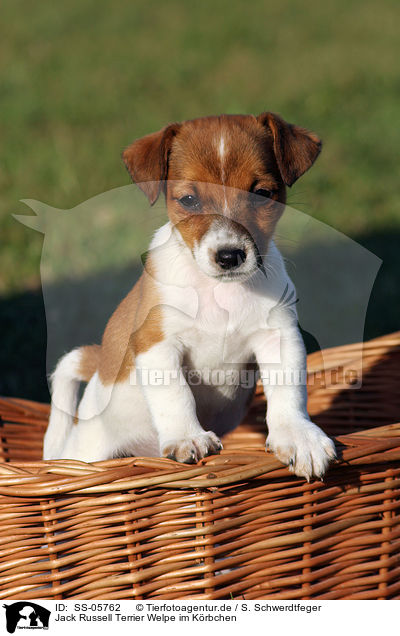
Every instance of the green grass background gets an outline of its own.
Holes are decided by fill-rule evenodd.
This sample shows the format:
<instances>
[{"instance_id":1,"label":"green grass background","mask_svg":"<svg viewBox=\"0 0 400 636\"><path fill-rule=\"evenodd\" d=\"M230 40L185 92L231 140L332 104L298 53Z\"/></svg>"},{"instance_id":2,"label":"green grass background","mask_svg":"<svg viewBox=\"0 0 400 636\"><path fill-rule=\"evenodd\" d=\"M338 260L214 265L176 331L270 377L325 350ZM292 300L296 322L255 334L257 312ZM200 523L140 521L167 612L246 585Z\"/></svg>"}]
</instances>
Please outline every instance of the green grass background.
<instances>
[{"instance_id":1,"label":"green grass background","mask_svg":"<svg viewBox=\"0 0 400 636\"><path fill-rule=\"evenodd\" d=\"M398 328L399 312L398 288L400 224L398 162L400 143L399 108L400 87L398 29L400 6L397 0L332 0L211 1L161 0L70 0L62 4L51 1L2 0L0 28L0 326L3 340L0 355L0 393L47 399L44 362L45 326L39 271L42 236L17 223L10 214L27 214L22 198L38 199L58 208L70 208L99 193L130 183L119 154L131 140L161 127L167 122L211 114L277 111L288 120L316 131L324 140L324 149L316 165L290 192L288 203L354 238L384 260L372 294L366 324L366 338Z\"/></svg>"}]
</instances>

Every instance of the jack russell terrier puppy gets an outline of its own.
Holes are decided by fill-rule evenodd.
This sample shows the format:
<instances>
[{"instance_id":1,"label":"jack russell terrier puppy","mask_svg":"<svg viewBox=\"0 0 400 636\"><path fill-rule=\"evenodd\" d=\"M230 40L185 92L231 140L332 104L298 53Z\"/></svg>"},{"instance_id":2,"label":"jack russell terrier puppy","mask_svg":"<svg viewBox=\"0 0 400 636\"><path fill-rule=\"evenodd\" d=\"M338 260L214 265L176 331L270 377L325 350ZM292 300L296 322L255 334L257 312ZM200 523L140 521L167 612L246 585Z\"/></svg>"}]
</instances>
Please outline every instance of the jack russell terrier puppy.
<instances>
[{"instance_id":1,"label":"jack russell terrier puppy","mask_svg":"<svg viewBox=\"0 0 400 636\"><path fill-rule=\"evenodd\" d=\"M44 443L44 459L68 458L90 462L122 456L162 456L191 464L223 448L218 437L241 422L253 394L255 381L249 384L229 380L236 373L257 367L267 400L268 448L296 474L309 480L314 475L321 478L335 454L334 442L308 418L305 382L282 381L286 372L305 378L306 356L297 321L295 291L272 236L285 205L285 187L290 186L315 162L322 144L315 134L287 122L271 112L255 115L224 115L171 124L134 142L122 153L128 172L153 205L162 192L165 196L169 221L154 234L141 278L117 308L107 324L101 345L84 346L73 350L61 358L52 377L52 409ZM226 381L213 382L206 370L225 374ZM77 411L77 398L80 381L88 383ZM281 381L271 381L271 372L280 372ZM189 381L193 371L197 381Z\"/></svg>"}]
</instances>

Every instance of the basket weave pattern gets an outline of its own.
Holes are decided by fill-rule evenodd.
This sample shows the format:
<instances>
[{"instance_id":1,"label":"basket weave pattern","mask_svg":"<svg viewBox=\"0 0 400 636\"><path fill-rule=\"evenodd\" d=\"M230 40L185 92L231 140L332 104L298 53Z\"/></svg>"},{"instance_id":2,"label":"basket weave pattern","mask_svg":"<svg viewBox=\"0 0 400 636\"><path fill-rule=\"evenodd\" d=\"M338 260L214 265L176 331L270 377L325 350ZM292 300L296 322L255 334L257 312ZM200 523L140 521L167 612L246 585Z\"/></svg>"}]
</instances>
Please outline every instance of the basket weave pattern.
<instances>
[{"instance_id":1,"label":"basket weave pattern","mask_svg":"<svg viewBox=\"0 0 400 636\"><path fill-rule=\"evenodd\" d=\"M218 456L208 457L195 466L181 465L167 459L129 458L89 464L73 461L40 461L41 446L48 415L48 406L17 399L0 399L0 599L146 599L231 599L371 599L400 598L400 429L399 418L400 332L360 345L341 346L324 352L324 374L320 353L309 356L309 410L315 422L336 439L341 459L330 469L324 481L307 482L294 476L265 450L264 398L258 390L248 416L241 426L224 438L224 451ZM362 374L362 389L351 385Z\"/></svg>"}]
</instances>

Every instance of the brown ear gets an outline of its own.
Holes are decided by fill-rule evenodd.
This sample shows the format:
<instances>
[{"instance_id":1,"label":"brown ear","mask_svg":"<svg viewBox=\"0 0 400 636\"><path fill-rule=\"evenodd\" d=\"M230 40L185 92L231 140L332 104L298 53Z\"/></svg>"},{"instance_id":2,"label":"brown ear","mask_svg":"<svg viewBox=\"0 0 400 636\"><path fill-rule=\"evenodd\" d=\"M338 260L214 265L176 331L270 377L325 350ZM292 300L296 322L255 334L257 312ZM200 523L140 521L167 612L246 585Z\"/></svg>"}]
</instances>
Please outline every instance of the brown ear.
<instances>
[{"instance_id":1,"label":"brown ear","mask_svg":"<svg viewBox=\"0 0 400 636\"><path fill-rule=\"evenodd\" d=\"M146 195L152 205L156 202L163 186L163 182L167 179L168 165L168 157L170 152L173 139L180 127L180 124L170 124L158 132L150 134L133 142L130 146L126 148L122 155L123 160L133 180L142 190Z\"/></svg>"},{"instance_id":2,"label":"brown ear","mask_svg":"<svg viewBox=\"0 0 400 636\"><path fill-rule=\"evenodd\" d=\"M280 172L284 182L287 186L291 186L303 174L310 168L320 153L322 144L321 140L313 133L303 128L288 123L274 113L266 112L258 116L257 119L260 123L269 128L273 137L274 152Z\"/></svg>"}]
</instances>

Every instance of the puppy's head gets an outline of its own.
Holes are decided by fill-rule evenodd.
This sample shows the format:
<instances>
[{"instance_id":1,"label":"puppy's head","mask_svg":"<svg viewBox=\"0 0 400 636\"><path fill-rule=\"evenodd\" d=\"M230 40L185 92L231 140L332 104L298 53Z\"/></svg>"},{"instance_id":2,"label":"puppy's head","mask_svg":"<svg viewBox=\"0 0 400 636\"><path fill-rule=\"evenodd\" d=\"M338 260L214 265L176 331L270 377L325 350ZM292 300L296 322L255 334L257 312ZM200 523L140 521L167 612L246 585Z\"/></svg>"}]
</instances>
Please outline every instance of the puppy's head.
<instances>
[{"instance_id":1,"label":"puppy's head","mask_svg":"<svg viewBox=\"0 0 400 636\"><path fill-rule=\"evenodd\" d=\"M209 276L224 281L246 279L260 267L277 222L285 208L285 186L291 186L313 163L321 150L321 143L317 136L302 128L289 124L275 114L267 112L255 117L251 115L223 115L170 124L160 131L146 136L136 141L123 152L123 159L132 178L145 193L152 205L163 191L166 197L169 217L180 237L186 244L201 270Z\"/></svg>"}]
</instances>

